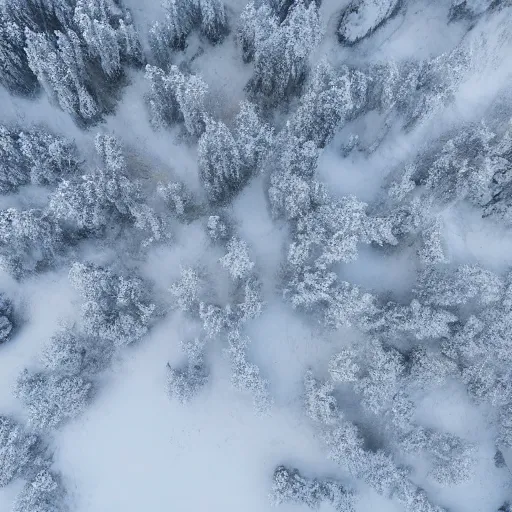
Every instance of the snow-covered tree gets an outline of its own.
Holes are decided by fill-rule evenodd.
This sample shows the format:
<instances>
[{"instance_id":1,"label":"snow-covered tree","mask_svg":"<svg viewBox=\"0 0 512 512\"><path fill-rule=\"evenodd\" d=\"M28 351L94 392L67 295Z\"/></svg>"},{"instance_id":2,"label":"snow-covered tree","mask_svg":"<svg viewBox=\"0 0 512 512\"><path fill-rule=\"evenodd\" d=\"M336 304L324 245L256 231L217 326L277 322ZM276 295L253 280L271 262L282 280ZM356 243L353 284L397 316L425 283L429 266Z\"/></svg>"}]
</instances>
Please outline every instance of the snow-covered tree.
<instances>
[{"instance_id":1,"label":"snow-covered tree","mask_svg":"<svg viewBox=\"0 0 512 512\"><path fill-rule=\"evenodd\" d=\"M377 415L381 414L390 404L393 398L400 388L405 367L403 358L399 352L392 348L384 347L378 340L372 340L368 347L366 356L369 360L365 362L367 366L361 377L354 384L354 388L357 393L362 396L362 405L369 411Z\"/></svg>"},{"instance_id":2,"label":"snow-covered tree","mask_svg":"<svg viewBox=\"0 0 512 512\"><path fill-rule=\"evenodd\" d=\"M454 269L448 267L425 269L419 276L417 288L418 297L427 304L445 307L464 305L472 301L485 305L495 303L503 296L504 282L494 273L476 265L464 265Z\"/></svg>"},{"instance_id":3,"label":"snow-covered tree","mask_svg":"<svg viewBox=\"0 0 512 512\"><path fill-rule=\"evenodd\" d=\"M204 302L200 302L199 307L199 315L202 322L205 333L208 338L215 338L223 331L231 326L232 322L232 315L231 308L228 306L224 308L214 304L209 304Z\"/></svg>"},{"instance_id":4,"label":"snow-covered tree","mask_svg":"<svg viewBox=\"0 0 512 512\"><path fill-rule=\"evenodd\" d=\"M44 348L41 357L42 364L46 370L64 375L77 376L92 376L105 369L109 363L112 357L112 347L107 344L104 340L95 336L85 335L68 327L60 330L52 337Z\"/></svg>"},{"instance_id":5,"label":"snow-covered tree","mask_svg":"<svg viewBox=\"0 0 512 512\"><path fill-rule=\"evenodd\" d=\"M36 435L25 432L22 427L11 418L4 416L0 416L0 487L4 487L17 477L27 478L32 476L41 469L47 466L48 461L45 456L44 449L40 440Z\"/></svg>"},{"instance_id":6,"label":"snow-covered tree","mask_svg":"<svg viewBox=\"0 0 512 512\"><path fill-rule=\"evenodd\" d=\"M436 430L420 428L416 428L407 436L402 441L401 445L404 450L415 454L422 451L426 452L428 458L430 459L432 466L429 474L435 481L444 486L448 486L457 485L469 479L473 474L475 462L474 454L475 450L475 446L452 434L442 433Z\"/></svg>"},{"instance_id":7,"label":"snow-covered tree","mask_svg":"<svg viewBox=\"0 0 512 512\"><path fill-rule=\"evenodd\" d=\"M167 205L174 215L180 220L185 221L189 220L193 217L196 206L192 195L183 183L179 182L170 182L168 183L159 183L157 190L157 192L165 201Z\"/></svg>"},{"instance_id":8,"label":"snow-covered tree","mask_svg":"<svg viewBox=\"0 0 512 512\"><path fill-rule=\"evenodd\" d=\"M349 5L345 8L340 19L337 33L340 43L347 45L352 45L371 34L391 17L397 13L401 5L401 0L352 0Z\"/></svg>"},{"instance_id":9,"label":"snow-covered tree","mask_svg":"<svg viewBox=\"0 0 512 512\"><path fill-rule=\"evenodd\" d=\"M222 0L196 0L198 4L200 17L200 27L201 33L205 35L209 41L215 44L222 41L229 31L228 21L224 4L223 4Z\"/></svg>"},{"instance_id":10,"label":"snow-covered tree","mask_svg":"<svg viewBox=\"0 0 512 512\"><path fill-rule=\"evenodd\" d=\"M11 92L27 95L31 94L36 91L39 85L36 77L29 66L26 54L24 50L24 44L25 38L22 26L15 22L5 10L4 3L0 8L0 84L7 88Z\"/></svg>"},{"instance_id":11,"label":"snow-covered tree","mask_svg":"<svg viewBox=\"0 0 512 512\"><path fill-rule=\"evenodd\" d=\"M257 113L255 105L247 101L243 101L240 106L240 111L237 115L235 121L235 139L238 145L240 156L244 166L247 168L247 173L252 174L258 172L261 168L263 162L268 156L271 150L274 136L274 131L272 127L262 121Z\"/></svg>"},{"instance_id":12,"label":"snow-covered tree","mask_svg":"<svg viewBox=\"0 0 512 512\"><path fill-rule=\"evenodd\" d=\"M52 218L38 210L30 210L20 211L13 208L0 211L0 265L16 277L20 277L27 273L35 272L50 267L61 247L62 240L60 230Z\"/></svg>"},{"instance_id":13,"label":"snow-covered tree","mask_svg":"<svg viewBox=\"0 0 512 512\"><path fill-rule=\"evenodd\" d=\"M23 27L27 27L34 31L51 33L57 30L62 30L70 26L72 22L73 8L76 0L16 0L5 5L10 18Z\"/></svg>"},{"instance_id":14,"label":"snow-covered tree","mask_svg":"<svg viewBox=\"0 0 512 512\"><path fill-rule=\"evenodd\" d=\"M208 195L209 200L213 203L220 203L225 201L237 192L244 183L246 178L239 150L234 138L227 127L222 122L206 118L206 130L199 140L198 149L198 160L200 177Z\"/></svg>"},{"instance_id":15,"label":"snow-covered tree","mask_svg":"<svg viewBox=\"0 0 512 512\"><path fill-rule=\"evenodd\" d=\"M186 312L197 313L199 308L200 295L201 289L204 285L204 281L197 271L192 268L188 268L182 267L180 274L180 279L176 282L172 284L169 290L174 298L177 307L182 311Z\"/></svg>"},{"instance_id":16,"label":"snow-covered tree","mask_svg":"<svg viewBox=\"0 0 512 512\"><path fill-rule=\"evenodd\" d=\"M207 224L207 233L212 242L224 242L230 239L231 230L226 220L222 218L218 215L212 215L208 217Z\"/></svg>"},{"instance_id":17,"label":"snow-covered tree","mask_svg":"<svg viewBox=\"0 0 512 512\"><path fill-rule=\"evenodd\" d=\"M228 346L226 352L231 362L233 386L238 390L248 392L252 397L254 405L259 412L266 412L271 406L273 401L269 393L269 382L261 377L259 368L254 364L248 361L246 349L250 341L247 337L243 335L238 331L231 331L228 335Z\"/></svg>"},{"instance_id":18,"label":"snow-covered tree","mask_svg":"<svg viewBox=\"0 0 512 512\"><path fill-rule=\"evenodd\" d=\"M433 223L422 231L422 235L421 246L418 251L418 255L422 263L429 265L447 263L448 259L446 255L446 250L444 246L441 234L441 226L439 221L435 220Z\"/></svg>"},{"instance_id":19,"label":"snow-covered tree","mask_svg":"<svg viewBox=\"0 0 512 512\"><path fill-rule=\"evenodd\" d=\"M194 137L200 136L204 130L204 101L207 90L207 85L199 76L183 74L176 66L171 66L168 73L157 67L148 65L146 69L146 77L150 85L150 93L148 97L148 102L152 123L157 128L169 126L179 122L183 122L187 133Z\"/></svg>"},{"instance_id":20,"label":"snow-covered tree","mask_svg":"<svg viewBox=\"0 0 512 512\"><path fill-rule=\"evenodd\" d=\"M28 184L43 185L51 185L56 183L71 174L78 171L80 163L76 147L73 143L61 137L57 137L41 128L24 132L18 132L3 126L0 129L0 189L1 193L15 192L19 186Z\"/></svg>"},{"instance_id":21,"label":"snow-covered tree","mask_svg":"<svg viewBox=\"0 0 512 512\"><path fill-rule=\"evenodd\" d=\"M335 425L341 418L341 413L338 408L336 400L333 395L334 387L331 382L326 382L322 383L315 379L311 370L305 372L304 383L304 399L306 412L311 419L323 425Z\"/></svg>"},{"instance_id":22,"label":"snow-covered tree","mask_svg":"<svg viewBox=\"0 0 512 512\"><path fill-rule=\"evenodd\" d=\"M237 40L241 48L243 61L247 63L253 60L257 51L262 48L266 39L271 37L278 28L279 23L278 19L272 11L269 5L263 3L257 6L252 0L245 7L240 16L239 25L237 32Z\"/></svg>"},{"instance_id":23,"label":"snow-covered tree","mask_svg":"<svg viewBox=\"0 0 512 512\"><path fill-rule=\"evenodd\" d=\"M472 18L482 14L491 7L500 4L495 0L452 0L451 3L449 16L451 21L452 20L463 18Z\"/></svg>"},{"instance_id":24,"label":"snow-covered tree","mask_svg":"<svg viewBox=\"0 0 512 512\"><path fill-rule=\"evenodd\" d=\"M304 141L311 140L320 148L324 147L332 138L337 128L363 110L368 104L368 91L370 78L358 70L351 70L345 66L336 71L325 58L315 69L310 80L306 86L304 94L301 98L299 107L291 119L291 129L295 136Z\"/></svg>"},{"instance_id":25,"label":"snow-covered tree","mask_svg":"<svg viewBox=\"0 0 512 512\"><path fill-rule=\"evenodd\" d=\"M141 279L134 277L126 277L118 275L108 268L103 268L92 264L74 263L71 268L69 275L71 283L81 296L83 300L82 311L82 321L85 332L93 336L98 336L110 341L115 346L123 346L140 340L148 331L155 312L155 305L149 301L147 289Z\"/></svg>"},{"instance_id":26,"label":"snow-covered tree","mask_svg":"<svg viewBox=\"0 0 512 512\"><path fill-rule=\"evenodd\" d=\"M54 429L65 421L77 417L85 408L90 401L94 387L91 382L77 376L63 376L52 373L34 373L24 370L17 380L16 395L27 409L30 425L40 430Z\"/></svg>"},{"instance_id":27,"label":"snow-covered tree","mask_svg":"<svg viewBox=\"0 0 512 512\"><path fill-rule=\"evenodd\" d=\"M48 209L53 216L58 219L66 230L89 234L104 234L108 226L114 231L127 226L134 227L145 235L149 232L150 236L141 242L144 246L154 241L162 241L170 236L165 223L143 199L140 181L131 179L118 141L113 137L99 134L96 138L96 149L105 166L76 178L62 181L50 198Z\"/></svg>"},{"instance_id":28,"label":"snow-covered tree","mask_svg":"<svg viewBox=\"0 0 512 512\"><path fill-rule=\"evenodd\" d=\"M257 24L254 30L254 73L247 86L250 95L262 104L272 106L278 104L297 92L305 78L308 71L308 61L311 54L320 41L321 35L320 22L316 5L313 1L307 8L303 2L296 2L283 23L276 28L264 26L263 32L259 28ZM249 46L251 30L244 31L245 47ZM267 37L262 37L266 27L271 29ZM255 19L249 19L249 25L255 24ZM261 14L256 10L256 16Z\"/></svg>"},{"instance_id":29,"label":"snow-covered tree","mask_svg":"<svg viewBox=\"0 0 512 512\"><path fill-rule=\"evenodd\" d=\"M401 336L412 336L418 340L442 338L450 336L452 331L451 327L457 320L457 316L449 311L442 309L438 309L422 303L415 299L413 299L410 304L405 306L391 302L388 303L374 315L370 324L368 330L390 339L397 338Z\"/></svg>"},{"instance_id":30,"label":"snow-covered tree","mask_svg":"<svg viewBox=\"0 0 512 512\"><path fill-rule=\"evenodd\" d=\"M353 493L345 488L340 482L330 479L325 479L321 480L314 478L309 478L305 477L296 469L291 469L285 466L278 466L274 472L271 498L274 504L278 505L284 503L295 503L304 504L313 509L317 509L324 501L330 503L337 512L354 512L354 498Z\"/></svg>"},{"instance_id":31,"label":"snow-covered tree","mask_svg":"<svg viewBox=\"0 0 512 512\"><path fill-rule=\"evenodd\" d=\"M12 333L15 322L13 312L13 306L11 301L5 294L0 292L0 344L6 342L9 338Z\"/></svg>"},{"instance_id":32,"label":"snow-covered tree","mask_svg":"<svg viewBox=\"0 0 512 512\"><path fill-rule=\"evenodd\" d=\"M26 51L29 65L48 95L61 109L85 123L97 120L100 112L97 95L91 88L85 69L85 59L82 45L76 33L70 30L65 34L57 31L55 40L43 33L36 33L27 28L25 32L26 40Z\"/></svg>"},{"instance_id":33,"label":"snow-covered tree","mask_svg":"<svg viewBox=\"0 0 512 512\"><path fill-rule=\"evenodd\" d=\"M143 60L140 42L129 12L121 8L117 2L103 0L94 2L83 0L77 0L74 12L74 21L86 45L89 56L98 58L103 71L109 78L120 74L123 61L128 63L140 65Z\"/></svg>"},{"instance_id":34,"label":"snow-covered tree","mask_svg":"<svg viewBox=\"0 0 512 512\"><path fill-rule=\"evenodd\" d=\"M14 503L13 512L65 512L66 508L64 501L65 499L65 491L60 476L44 468L30 481L24 486Z\"/></svg>"},{"instance_id":35,"label":"snow-covered tree","mask_svg":"<svg viewBox=\"0 0 512 512\"><path fill-rule=\"evenodd\" d=\"M191 400L196 393L208 382L209 374L209 370L204 360L204 352L205 340L196 338L188 342L182 343L182 347L187 356L187 360L184 366L177 368L172 368L168 363L167 368L167 383L169 395L184 404Z\"/></svg>"},{"instance_id":36,"label":"snow-covered tree","mask_svg":"<svg viewBox=\"0 0 512 512\"><path fill-rule=\"evenodd\" d=\"M184 50L187 44L187 38L194 29L198 29L212 44L220 43L229 32L228 20L223 0L166 0L163 4L165 11L164 19L156 22L151 27L149 37L154 56L159 66L165 69L173 62L173 53L180 50Z\"/></svg>"},{"instance_id":37,"label":"snow-covered tree","mask_svg":"<svg viewBox=\"0 0 512 512\"><path fill-rule=\"evenodd\" d=\"M250 275L254 267L254 263L250 258L248 247L245 241L237 237L233 237L227 244L227 253L219 260L221 264L229 273L231 277L235 280L246 278Z\"/></svg>"},{"instance_id":38,"label":"snow-covered tree","mask_svg":"<svg viewBox=\"0 0 512 512\"><path fill-rule=\"evenodd\" d=\"M351 349L343 349L330 359L329 366L329 373L333 382L346 383L353 383L358 380L361 369L357 362L357 355L355 351Z\"/></svg>"},{"instance_id":39,"label":"snow-covered tree","mask_svg":"<svg viewBox=\"0 0 512 512\"><path fill-rule=\"evenodd\" d=\"M152 27L150 33L150 41L157 60L162 67L166 67L171 62L169 50L179 50L184 49L187 36L197 24L199 19L198 5L196 1L190 0L166 0L164 4L165 12L165 19L155 23Z\"/></svg>"},{"instance_id":40,"label":"snow-covered tree","mask_svg":"<svg viewBox=\"0 0 512 512\"><path fill-rule=\"evenodd\" d=\"M261 283L255 276L250 276L241 287L240 302L237 303L236 308L236 313L240 322L245 322L259 317L265 304L262 299L261 292Z\"/></svg>"}]
</instances>

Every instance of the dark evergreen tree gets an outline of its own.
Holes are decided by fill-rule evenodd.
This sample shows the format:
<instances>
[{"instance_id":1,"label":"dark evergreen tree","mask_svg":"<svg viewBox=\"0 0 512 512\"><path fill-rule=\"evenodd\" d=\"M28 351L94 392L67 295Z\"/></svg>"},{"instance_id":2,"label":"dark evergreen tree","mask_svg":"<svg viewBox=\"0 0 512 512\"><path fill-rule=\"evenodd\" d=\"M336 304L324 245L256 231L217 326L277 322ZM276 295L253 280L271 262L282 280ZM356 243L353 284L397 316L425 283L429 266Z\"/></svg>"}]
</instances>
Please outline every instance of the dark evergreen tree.
<instances>
[{"instance_id":1,"label":"dark evergreen tree","mask_svg":"<svg viewBox=\"0 0 512 512\"><path fill-rule=\"evenodd\" d=\"M345 8L340 19L337 33L339 42L346 45L353 45L371 34L393 16L397 13L402 3L402 0L352 0L350 4Z\"/></svg>"},{"instance_id":2,"label":"dark evergreen tree","mask_svg":"<svg viewBox=\"0 0 512 512\"><path fill-rule=\"evenodd\" d=\"M10 92L26 95L32 94L38 89L39 85L36 77L30 68L24 48L25 40L24 32L20 25L13 20L6 11L3 3L0 9L0 84L7 88Z\"/></svg>"},{"instance_id":3,"label":"dark evergreen tree","mask_svg":"<svg viewBox=\"0 0 512 512\"><path fill-rule=\"evenodd\" d=\"M12 303L6 295L0 292L0 344L5 342L9 339L12 334L13 329L15 325L15 321L13 311L13 307Z\"/></svg>"}]
</instances>

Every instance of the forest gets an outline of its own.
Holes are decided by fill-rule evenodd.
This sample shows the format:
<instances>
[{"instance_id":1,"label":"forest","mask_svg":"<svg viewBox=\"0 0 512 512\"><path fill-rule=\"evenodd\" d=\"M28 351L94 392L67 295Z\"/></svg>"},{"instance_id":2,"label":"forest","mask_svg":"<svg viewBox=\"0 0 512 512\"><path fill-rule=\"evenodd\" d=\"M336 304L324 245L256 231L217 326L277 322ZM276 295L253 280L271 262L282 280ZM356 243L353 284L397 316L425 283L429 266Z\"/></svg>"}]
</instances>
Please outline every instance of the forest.
<instances>
[{"instance_id":1,"label":"forest","mask_svg":"<svg viewBox=\"0 0 512 512\"><path fill-rule=\"evenodd\" d=\"M0 512L122 512L159 511L266 512L512 512L512 11L511 0L55 0L0 0Z\"/></svg>"}]
</instances>

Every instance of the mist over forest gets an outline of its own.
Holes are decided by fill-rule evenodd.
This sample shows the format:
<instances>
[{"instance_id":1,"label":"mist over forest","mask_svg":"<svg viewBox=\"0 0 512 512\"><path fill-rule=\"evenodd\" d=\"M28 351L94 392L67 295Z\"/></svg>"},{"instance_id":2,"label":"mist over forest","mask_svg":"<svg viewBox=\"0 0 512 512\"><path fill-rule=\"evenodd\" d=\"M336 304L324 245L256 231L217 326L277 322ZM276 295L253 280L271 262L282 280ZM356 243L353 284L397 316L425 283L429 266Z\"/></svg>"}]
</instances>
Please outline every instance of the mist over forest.
<instances>
[{"instance_id":1,"label":"mist over forest","mask_svg":"<svg viewBox=\"0 0 512 512\"><path fill-rule=\"evenodd\" d=\"M0 0L0 512L272 512L512 512L512 0Z\"/></svg>"}]
</instances>

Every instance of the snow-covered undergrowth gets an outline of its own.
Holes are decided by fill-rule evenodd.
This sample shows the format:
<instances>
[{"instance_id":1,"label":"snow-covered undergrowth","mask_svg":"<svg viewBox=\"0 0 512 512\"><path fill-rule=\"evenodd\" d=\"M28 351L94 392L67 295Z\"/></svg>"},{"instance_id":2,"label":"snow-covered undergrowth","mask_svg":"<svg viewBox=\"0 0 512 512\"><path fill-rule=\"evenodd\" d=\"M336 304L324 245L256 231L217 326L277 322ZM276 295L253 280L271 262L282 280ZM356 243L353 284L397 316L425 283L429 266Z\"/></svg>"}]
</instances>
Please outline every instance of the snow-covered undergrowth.
<instances>
[{"instance_id":1,"label":"snow-covered undergrowth","mask_svg":"<svg viewBox=\"0 0 512 512\"><path fill-rule=\"evenodd\" d=\"M510 0L150 0L3 0L0 11L0 510L17 512L180 511L298 511L507 512L512 511L512 99L512 5Z\"/></svg>"}]
</instances>

